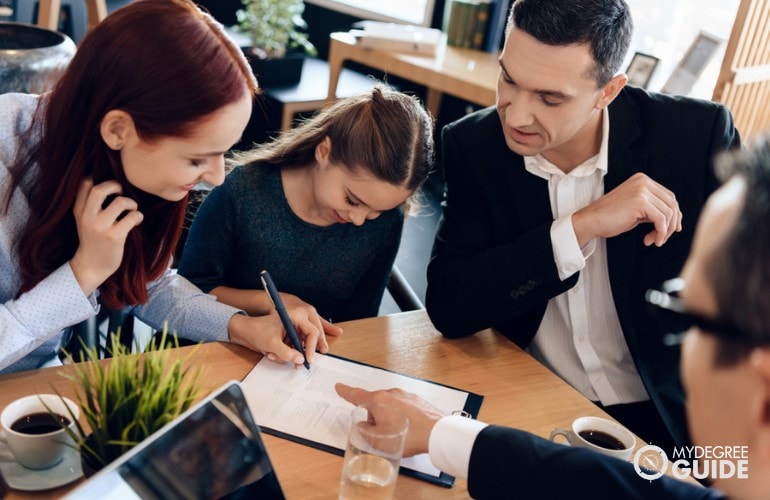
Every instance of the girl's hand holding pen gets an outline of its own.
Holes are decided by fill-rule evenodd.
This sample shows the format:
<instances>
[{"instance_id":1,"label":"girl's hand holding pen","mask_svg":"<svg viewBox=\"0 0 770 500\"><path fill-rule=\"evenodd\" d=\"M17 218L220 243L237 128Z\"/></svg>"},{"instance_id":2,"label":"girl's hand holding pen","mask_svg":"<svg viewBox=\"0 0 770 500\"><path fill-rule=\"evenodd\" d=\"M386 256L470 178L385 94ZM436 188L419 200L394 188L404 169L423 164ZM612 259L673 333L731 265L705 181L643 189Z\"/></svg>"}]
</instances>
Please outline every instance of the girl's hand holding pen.
<instances>
[{"instance_id":1,"label":"girl's hand holding pen","mask_svg":"<svg viewBox=\"0 0 770 500\"><path fill-rule=\"evenodd\" d=\"M303 332L317 331L318 335L314 337L315 341L311 343L306 339L304 343L306 351L314 352L316 350L322 353L327 353L329 349L328 343L326 339L326 335L333 336L338 336L343 333L343 329L333 324L320 316L314 307L295 296L287 293L280 293L288 315L298 333Z\"/></svg>"},{"instance_id":2,"label":"girl's hand holding pen","mask_svg":"<svg viewBox=\"0 0 770 500\"><path fill-rule=\"evenodd\" d=\"M294 319L289 315L282 296L278 291L272 279L267 271L261 271L260 276L265 290L274 308L267 316L251 317L243 315L234 315L229 324L230 340L263 353L270 361L292 362L296 365L303 365L309 370L316 347L320 348L321 352L328 352L328 346L324 332L326 328L338 335L342 330L319 318L315 309L293 296L286 296L292 298L295 306ZM256 326L256 321L261 321L262 332L256 337L248 331L250 325L244 320L250 320ZM297 301L302 304L298 307Z\"/></svg>"},{"instance_id":3,"label":"girl's hand holding pen","mask_svg":"<svg viewBox=\"0 0 770 500\"><path fill-rule=\"evenodd\" d=\"M283 363L288 361L300 367L305 361L301 353L286 343L287 333L277 313L273 310L270 314L259 316L248 316L244 314L237 314L232 317L228 325L229 339L232 342L262 353L270 360ZM318 342L318 331L314 326L310 332L297 327L298 334L307 347L312 343L314 347ZM306 352L308 362L312 362L312 351L308 348Z\"/></svg>"}]
</instances>

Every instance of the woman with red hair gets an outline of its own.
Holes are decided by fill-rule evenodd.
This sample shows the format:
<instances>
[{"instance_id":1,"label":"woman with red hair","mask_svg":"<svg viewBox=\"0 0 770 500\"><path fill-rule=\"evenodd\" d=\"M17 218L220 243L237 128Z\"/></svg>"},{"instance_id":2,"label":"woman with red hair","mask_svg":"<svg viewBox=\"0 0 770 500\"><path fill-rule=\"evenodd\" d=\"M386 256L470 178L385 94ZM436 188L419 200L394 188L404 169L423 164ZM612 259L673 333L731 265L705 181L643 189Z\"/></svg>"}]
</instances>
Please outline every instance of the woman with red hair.
<instances>
[{"instance_id":1,"label":"woman with red hair","mask_svg":"<svg viewBox=\"0 0 770 500\"><path fill-rule=\"evenodd\" d=\"M218 186L224 179L224 154L238 141L248 121L258 85L238 47L229 40L219 24L188 0L140 0L114 12L84 38L67 70L49 95L4 94L0 96L0 349L0 372L36 368L55 360L68 328L98 313L99 303L114 309L127 309L154 328L167 327L193 340L228 340L267 354L272 359L302 363L302 356L282 342L285 332L276 314L250 318L240 311L220 303L168 269L180 234L189 193L200 181ZM317 344L321 351L328 349L323 334L310 325L297 324L311 356Z\"/></svg>"}]
</instances>

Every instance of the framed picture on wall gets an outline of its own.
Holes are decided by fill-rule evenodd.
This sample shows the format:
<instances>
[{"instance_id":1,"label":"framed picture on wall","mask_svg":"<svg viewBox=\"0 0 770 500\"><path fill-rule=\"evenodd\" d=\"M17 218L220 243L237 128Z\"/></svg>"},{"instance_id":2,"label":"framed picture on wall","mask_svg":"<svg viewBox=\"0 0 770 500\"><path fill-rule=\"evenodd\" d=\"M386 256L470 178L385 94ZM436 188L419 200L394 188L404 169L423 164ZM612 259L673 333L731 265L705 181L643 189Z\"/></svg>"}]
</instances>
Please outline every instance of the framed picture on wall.
<instances>
[{"instance_id":1,"label":"framed picture on wall","mask_svg":"<svg viewBox=\"0 0 770 500\"><path fill-rule=\"evenodd\" d=\"M711 34L701 31L695 38L678 64L664 85L661 91L669 94L688 95L705 68L724 40Z\"/></svg>"},{"instance_id":2,"label":"framed picture on wall","mask_svg":"<svg viewBox=\"0 0 770 500\"><path fill-rule=\"evenodd\" d=\"M628 84L643 88L647 87L658 64L659 58L646 54L640 52L636 52L633 57L626 71L626 74L628 78Z\"/></svg>"}]
</instances>

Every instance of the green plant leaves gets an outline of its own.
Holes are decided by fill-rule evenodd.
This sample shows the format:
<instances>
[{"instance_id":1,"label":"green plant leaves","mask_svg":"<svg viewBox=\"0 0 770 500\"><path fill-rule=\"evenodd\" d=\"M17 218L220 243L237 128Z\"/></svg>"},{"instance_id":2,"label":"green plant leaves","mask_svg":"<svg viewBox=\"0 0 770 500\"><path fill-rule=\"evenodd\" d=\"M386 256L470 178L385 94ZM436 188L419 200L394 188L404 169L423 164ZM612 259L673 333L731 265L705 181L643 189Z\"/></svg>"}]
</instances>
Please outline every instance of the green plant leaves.
<instances>
[{"instance_id":1,"label":"green plant leaves","mask_svg":"<svg viewBox=\"0 0 770 500\"><path fill-rule=\"evenodd\" d=\"M299 30L305 29L307 25L302 17L304 10L304 2L300 0L243 0L244 9L237 11L238 26L240 31L248 36L251 40L253 45L263 50L270 57L282 57L288 48L302 47L309 55L316 55L316 49L309 40L307 34Z\"/></svg>"},{"instance_id":2,"label":"green plant leaves","mask_svg":"<svg viewBox=\"0 0 770 500\"><path fill-rule=\"evenodd\" d=\"M99 361L98 349L83 347L83 363L72 363L73 371L65 375L75 385L77 392L76 401L91 432L87 435L81 423L75 420L78 434L70 431L71 436L81 449L81 453L89 454L98 463L104 466L187 410L199 397L198 384L202 371L190 372L190 368L183 368L185 359L171 361L165 328L159 343L151 342L143 355L132 355L130 348L121 344L118 339L119 334L113 334L112 359ZM171 346L179 346L175 336Z\"/></svg>"}]
</instances>

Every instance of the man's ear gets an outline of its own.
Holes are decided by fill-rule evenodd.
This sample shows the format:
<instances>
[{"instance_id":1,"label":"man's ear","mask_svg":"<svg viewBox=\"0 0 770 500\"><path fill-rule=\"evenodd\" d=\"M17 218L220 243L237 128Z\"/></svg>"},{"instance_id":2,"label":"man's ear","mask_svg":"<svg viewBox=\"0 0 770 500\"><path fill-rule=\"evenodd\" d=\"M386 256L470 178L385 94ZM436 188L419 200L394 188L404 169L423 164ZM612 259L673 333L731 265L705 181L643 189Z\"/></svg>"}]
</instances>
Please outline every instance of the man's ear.
<instances>
[{"instance_id":1,"label":"man's ear","mask_svg":"<svg viewBox=\"0 0 770 500\"><path fill-rule=\"evenodd\" d=\"M627 76L624 74L618 74L609 81L604 87L600 97L596 105L596 109L603 109L609 105L617 96L626 84L628 80Z\"/></svg>"},{"instance_id":2,"label":"man's ear","mask_svg":"<svg viewBox=\"0 0 770 500\"><path fill-rule=\"evenodd\" d=\"M108 147L116 151L120 150L125 146L127 141L135 131L135 126L131 115L124 111L118 109L114 109L107 112L103 118L100 125L100 131L102 138Z\"/></svg>"},{"instance_id":3,"label":"man's ear","mask_svg":"<svg viewBox=\"0 0 770 500\"><path fill-rule=\"evenodd\" d=\"M324 166L328 163L331 150L331 141L330 137L326 136L316 147L315 152L315 156L316 160L320 166Z\"/></svg>"}]
</instances>

